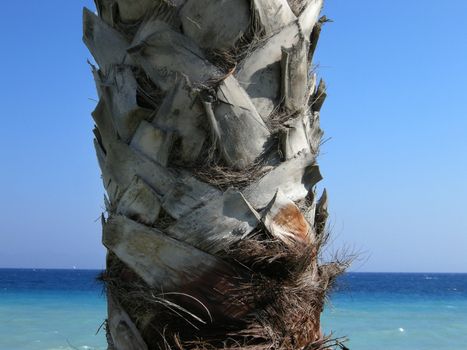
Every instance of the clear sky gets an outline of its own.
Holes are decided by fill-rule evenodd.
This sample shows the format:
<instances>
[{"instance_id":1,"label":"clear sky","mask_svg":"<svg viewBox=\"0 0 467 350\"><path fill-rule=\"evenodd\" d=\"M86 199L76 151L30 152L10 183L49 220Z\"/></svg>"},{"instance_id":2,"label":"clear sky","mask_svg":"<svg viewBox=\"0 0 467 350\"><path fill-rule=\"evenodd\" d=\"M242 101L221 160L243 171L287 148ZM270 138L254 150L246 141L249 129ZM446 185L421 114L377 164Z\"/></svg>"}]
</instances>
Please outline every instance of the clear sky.
<instances>
[{"instance_id":1,"label":"clear sky","mask_svg":"<svg viewBox=\"0 0 467 350\"><path fill-rule=\"evenodd\" d=\"M434 271L467 272L467 27L466 22L467 0L434 1L378 0L328 0L324 13L335 21L324 28L316 57L320 74L327 80L329 97L322 111L322 125L329 139L323 147L320 162L330 196L331 225L334 236L334 248L346 245L363 254L352 270L361 271ZM103 191L92 145L92 123L90 113L94 109L96 95L91 74L85 60L90 56L81 41L81 7L94 7L91 0L5 1L0 12L1 51L0 60L0 160L0 267L18 267L103 268L105 254L100 242L100 224L98 220L102 207Z\"/></svg>"}]
</instances>

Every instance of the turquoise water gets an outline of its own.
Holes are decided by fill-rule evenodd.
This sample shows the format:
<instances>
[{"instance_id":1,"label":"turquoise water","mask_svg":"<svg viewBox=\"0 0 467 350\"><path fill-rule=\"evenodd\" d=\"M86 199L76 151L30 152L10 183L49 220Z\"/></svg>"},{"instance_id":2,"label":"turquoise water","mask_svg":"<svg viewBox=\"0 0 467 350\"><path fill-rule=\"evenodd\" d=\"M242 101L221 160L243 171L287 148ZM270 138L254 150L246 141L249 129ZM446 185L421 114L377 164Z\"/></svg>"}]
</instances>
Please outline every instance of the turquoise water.
<instances>
[{"instance_id":1,"label":"turquoise water","mask_svg":"<svg viewBox=\"0 0 467 350\"><path fill-rule=\"evenodd\" d=\"M0 270L0 350L89 350L106 349L105 337L102 330L96 335L99 327L105 319L106 305L101 286L95 280L98 271L54 270Z\"/></svg>"},{"instance_id":2,"label":"turquoise water","mask_svg":"<svg viewBox=\"0 0 467 350\"><path fill-rule=\"evenodd\" d=\"M331 302L324 314L323 325L326 331L333 330L338 336L347 335L350 339L346 345L351 349L370 350L442 350L467 349L467 274L348 274L340 282L339 288L332 296Z\"/></svg>"},{"instance_id":3,"label":"turquoise water","mask_svg":"<svg viewBox=\"0 0 467 350\"><path fill-rule=\"evenodd\" d=\"M346 345L353 350L442 350L467 349L467 274L354 274L350 273L341 279L323 318L323 327L327 332L333 329L335 336L347 336L351 339ZM0 270L0 350L35 350L76 349L83 350L106 349L105 337L102 331L95 335L105 317L105 300L102 294L102 288L95 280L98 271L57 270Z\"/></svg>"}]
</instances>

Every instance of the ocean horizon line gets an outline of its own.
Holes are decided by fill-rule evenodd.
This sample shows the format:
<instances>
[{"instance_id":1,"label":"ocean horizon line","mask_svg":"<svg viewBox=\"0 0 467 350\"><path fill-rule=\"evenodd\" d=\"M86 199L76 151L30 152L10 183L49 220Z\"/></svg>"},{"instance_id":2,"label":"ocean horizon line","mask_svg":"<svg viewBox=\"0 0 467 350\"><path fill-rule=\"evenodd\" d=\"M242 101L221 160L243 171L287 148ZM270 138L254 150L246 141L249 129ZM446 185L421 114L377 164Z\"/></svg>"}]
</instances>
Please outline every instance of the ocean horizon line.
<instances>
[{"instance_id":1,"label":"ocean horizon line","mask_svg":"<svg viewBox=\"0 0 467 350\"><path fill-rule=\"evenodd\" d=\"M53 270L62 271L104 271L106 268L95 268L61 267L0 267L0 270L19 270L38 271L36 270L45 271L55 271ZM348 271L344 274L457 274L461 275L463 274L467 274L467 270L466 272L438 271L436 272L427 271Z\"/></svg>"}]
</instances>

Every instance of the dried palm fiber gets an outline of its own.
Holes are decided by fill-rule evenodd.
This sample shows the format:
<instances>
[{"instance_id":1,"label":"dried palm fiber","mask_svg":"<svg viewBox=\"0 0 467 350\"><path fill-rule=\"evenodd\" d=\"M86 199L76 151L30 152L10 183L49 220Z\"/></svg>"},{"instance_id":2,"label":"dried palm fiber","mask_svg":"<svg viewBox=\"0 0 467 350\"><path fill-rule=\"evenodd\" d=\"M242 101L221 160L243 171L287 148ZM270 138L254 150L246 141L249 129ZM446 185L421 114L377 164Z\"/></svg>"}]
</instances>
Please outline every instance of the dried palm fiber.
<instances>
[{"instance_id":1,"label":"dried palm fiber","mask_svg":"<svg viewBox=\"0 0 467 350\"><path fill-rule=\"evenodd\" d=\"M97 13L84 9L84 40L99 67L92 67L100 102L93 113L96 151L106 192L106 215L102 215L103 243L108 250L107 269L102 275L108 299L107 337L110 349L326 349L337 343L321 334L320 317L328 288L345 266L339 263L319 264L319 252L326 238L327 200L326 192L318 201L313 200L315 184L322 179L316 162L322 133L319 124L319 113L325 97L325 83L316 84L316 75L309 72L323 20L318 19L323 0L96 0Z\"/></svg>"}]
</instances>

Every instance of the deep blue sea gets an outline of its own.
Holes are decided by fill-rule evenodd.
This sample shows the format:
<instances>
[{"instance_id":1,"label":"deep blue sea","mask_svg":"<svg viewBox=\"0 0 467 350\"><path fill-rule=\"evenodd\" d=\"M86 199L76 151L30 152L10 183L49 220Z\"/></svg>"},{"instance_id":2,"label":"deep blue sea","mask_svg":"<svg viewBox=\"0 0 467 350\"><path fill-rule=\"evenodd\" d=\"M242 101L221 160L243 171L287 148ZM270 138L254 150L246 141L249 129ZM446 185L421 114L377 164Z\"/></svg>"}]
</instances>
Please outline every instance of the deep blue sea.
<instances>
[{"instance_id":1,"label":"deep blue sea","mask_svg":"<svg viewBox=\"0 0 467 350\"><path fill-rule=\"evenodd\" d=\"M353 350L467 350L467 274L398 274L376 273L349 273L340 279L336 290L332 295L323 318L323 327L326 332L333 331L335 336L347 336L351 339L346 345ZM75 350L107 349L103 332L96 333L105 318L106 305L101 286L95 279L98 271L69 270L48 270L0 269L0 350L56 350L60 349Z\"/></svg>"}]
</instances>

